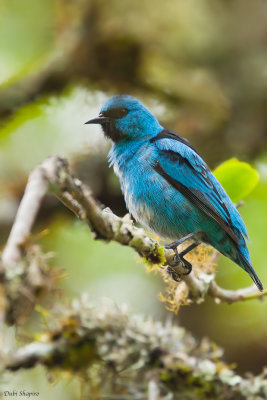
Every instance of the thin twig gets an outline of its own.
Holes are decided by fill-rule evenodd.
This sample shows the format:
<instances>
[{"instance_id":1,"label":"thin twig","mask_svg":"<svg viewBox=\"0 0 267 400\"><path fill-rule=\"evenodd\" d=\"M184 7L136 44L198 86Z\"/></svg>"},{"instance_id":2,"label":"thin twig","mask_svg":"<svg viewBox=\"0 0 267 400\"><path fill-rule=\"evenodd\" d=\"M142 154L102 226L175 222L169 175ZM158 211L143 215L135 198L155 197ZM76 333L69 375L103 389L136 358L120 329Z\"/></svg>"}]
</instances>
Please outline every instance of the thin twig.
<instances>
[{"instance_id":1,"label":"thin twig","mask_svg":"<svg viewBox=\"0 0 267 400\"><path fill-rule=\"evenodd\" d=\"M48 178L51 173L51 169L53 166L52 159L47 159L33 170L29 177L26 189L18 210L15 221L12 227L7 244L3 252L2 257L3 265L6 265L10 268L15 267L22 256L23 248L30 234L43 198L48 191L49 182Z\"/></svg>"},{"instance_id":2,"label":"thin twig","mask_svg":"<svg viewBox=\"0 0 267 400\"><path fill-rule=\"evenodd\" d=\"M255 285L252 285L246 288L234 290L230 290L224 289L217 285L215 281L214 280L210 282L210 285L208 290L208 294L215 299L216 303L225 302L229 303L230 304L234 302L241 301L256 299L263 299L263 297L267 295L267 290L262 291L264 292L255 291Z\"/></svg>"}]
</instances>

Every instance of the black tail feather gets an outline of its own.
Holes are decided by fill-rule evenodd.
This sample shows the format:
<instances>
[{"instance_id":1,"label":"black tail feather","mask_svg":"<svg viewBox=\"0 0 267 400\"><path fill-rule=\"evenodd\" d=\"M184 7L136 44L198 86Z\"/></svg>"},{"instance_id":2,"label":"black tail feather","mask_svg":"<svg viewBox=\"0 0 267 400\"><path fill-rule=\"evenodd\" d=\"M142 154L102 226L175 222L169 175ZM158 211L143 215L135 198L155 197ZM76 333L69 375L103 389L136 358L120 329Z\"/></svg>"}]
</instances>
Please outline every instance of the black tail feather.
<instances>
[{"instance_id":1,"label":"black tail feather","mask_svg":"<svg viewBox=\"0 0 267 400\"><path fill-rule=\"evenodd\" d=\"M257 274L252 266L245 258L242 253L239 252L239 255L242 261L242 266L248 273L254 282L257 287L259 291L263 291L263 286Z\"/></svg>"}]
</instances>

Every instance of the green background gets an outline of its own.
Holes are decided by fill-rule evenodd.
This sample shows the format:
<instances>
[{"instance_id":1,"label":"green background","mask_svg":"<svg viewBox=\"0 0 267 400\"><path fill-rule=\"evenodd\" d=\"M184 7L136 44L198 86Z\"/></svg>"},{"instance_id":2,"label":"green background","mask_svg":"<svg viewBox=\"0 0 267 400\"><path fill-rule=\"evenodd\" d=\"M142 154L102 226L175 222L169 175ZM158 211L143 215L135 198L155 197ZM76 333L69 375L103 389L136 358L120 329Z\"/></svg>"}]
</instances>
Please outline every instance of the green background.
<instances>
[{"instance_id":1,"label":"green background","mask_svg":"<svg viewBox=\"0 0 267 400\"><path fill-rule=\"evenodd\" d=\"M263 1L235 0L228 1L186 0L166 2L145 0L139 1L83 1L69 2L61 0L1 0L0 5L0 240L2 247L6 240L30 170L47 156L55 154L68 157L75 172L92 187L97 197L119 215L124 215L126 211L117 180L108 168L106 156L110 145L103 137L98 126L84 126L84 122L97 114L101 105L110 96L117 93L128 93L138 97L151 108L165 126L177 131L189 139L213 169L226 159L236 157L253 165L259 173L259 182L246 199L240 211L247 227L250 239L249 248L253 264L266 287L267 177L267 96L266 5ZM52 264L65 270L67 277L61 284L68 299L86 292L94 301L108 296L119 303L126 303L130 310L165 320L169 315L157 296L163 285L161 277L152 273L148 274L142 262L132 250L113 243L107 244L95 241L86 225L79 222L54 199L49 197L45 200L35 228L36 233L48 228L48 232L41 241L45 250L56 252ZM199 339L206 335L224 348L227 361L237 363L238 371L260 372L267 359L267 302L258 300L230 305L216 305L211 299L202 304L183 308L174 320L191 330ZM77 382L68 383L68 379L52 386L47 384L44 371L39 367L30 372L21 372L6 378L1 384L2 389L15 388L40 391L40 398L71 398L79 391ZM251 284L249 276L226 258L220 257L217 280L224 288L239 288ZM7 348L14 344L14 330L7 328ZM235 201L241 189L235 186L231 194ZM35 312L36 323L40 323L40 316Z\"/></svg>"}]
</instances>

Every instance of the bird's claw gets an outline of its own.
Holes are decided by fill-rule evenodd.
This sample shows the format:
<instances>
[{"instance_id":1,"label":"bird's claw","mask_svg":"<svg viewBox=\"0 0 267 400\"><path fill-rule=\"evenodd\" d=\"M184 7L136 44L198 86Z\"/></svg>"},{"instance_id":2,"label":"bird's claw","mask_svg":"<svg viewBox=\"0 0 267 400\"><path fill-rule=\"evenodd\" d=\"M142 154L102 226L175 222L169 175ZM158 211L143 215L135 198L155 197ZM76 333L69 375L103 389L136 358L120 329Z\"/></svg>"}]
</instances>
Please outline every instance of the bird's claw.
<instances>
[{"instance_id":1,"label":"bird's claw","mask_svg":"<svg viewBox=\"0 0 267 400\"><path fill-rule=\"evenodd\" d=\"M182 274L183 275L189 275L191 273L192 269L192 264L190 263L181 256L179 256L180 262L181 262L183 267L183 268L187 271Z\"/></svg>"},{"instance_id":2,"label":"bird's claw","mask_svg":"<svg viewBox=\"0 0 267 400\"><path fill-rule=\"evenodd\" d=\"M180 240L175 241L175 242L165 245L165 249L170 249L174 251L175 255L175 257L173 261L167 267L167 271L170 276L175 282L179 282L181 280L181 276L185 275L189 275L192 270L192 264L185 259L183 255L187 254L187 249L182 251L183 252L179 253L178 254L177 245L179 245ZM188 249L193 246L191 244L188 248Z\"/></svg>"},{"instance_id":3,"label":"bird's claw","mask_svg":"<svg viewBox=\"0 0 267 400\"><path fill-rule=\"evenodd\" d=\"M187 261L183 256L179 254L176 247L170 245L166 245L165 248L174 250L175 254L175 260L173 265L168 265L166 271L167 269L167 272L174 281L178 282L181 280L181 276L190 274L192 270L192 264ZM185 270L187 271L183 272L182 273L181 268L180 268L180 272L176 270L176 266L177 267L181 267Z\"/></svg>"},{"instance_id":4,"label":"bird's claw","mask_svg":"<svg viewBox=\"0 0 267 400\"><path fill-rule=\"evenodd\" d=\"M169 266L168 265L166 270L169 275L175 282L179 282L181 279L181 275L175 271L173 267Z\"/></svg>"}]
</instances>

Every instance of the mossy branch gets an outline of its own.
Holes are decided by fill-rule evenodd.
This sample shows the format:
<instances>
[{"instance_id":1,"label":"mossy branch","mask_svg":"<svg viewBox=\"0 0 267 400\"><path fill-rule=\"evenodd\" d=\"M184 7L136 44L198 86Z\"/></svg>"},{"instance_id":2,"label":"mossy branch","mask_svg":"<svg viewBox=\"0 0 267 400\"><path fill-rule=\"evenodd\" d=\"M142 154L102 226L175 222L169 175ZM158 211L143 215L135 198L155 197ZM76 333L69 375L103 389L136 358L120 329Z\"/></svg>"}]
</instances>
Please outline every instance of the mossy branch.
<instances>
[{"instance_id":1,"label":"mossy branch","mask_svg":"<svg viewBox=\"0 0 267 400\"><path fill-rule=\"evenodd\" d=\"M3 357L2 369L14 371L23 368L31 368L38 364L44 365L51 371L68 370L86 379L88 391L95 385L100 397L111 398L148 398L152 400L175 398L197 398L258 399L263 393L266 399L267 389L266 374L245 379L235 374L221 359L222 352L206 341L199 344L183 329L171 324L166 324L129 316L125 310L116 307L110 303L98 308L76 301L70 309L63 311L55 319L59 328L41 333L35 341L18 349L7 356ZM71 174L66 160L58 157L51 157L35 168L30 175L27 186L6 246L2 254L0 275L1 302L0 322L18 325L26 318L38 301L39 292L54 290L58 274L49 269L47 261L50 255L43 255L38 245L29 245L32 229L44 196L49 193L57 196L78 218L87 222L96 239L107 241L113 240L132 248L151 265L155 265L163 272L163 276L168 282L167 303L173 311L177 311L181 304L194 301L201 302L207 293L218 301L232 302L263 296L252 288L229 291L221 288L215 283L212 265L216 263L217 254L201 249L195 256L195 263L192 274L183 277L180 283L170 281L165 272L166 263L172 265L175 256L169 251L164 249L158 242L147 236L143 229L135 227L129 216L119 218L96 201L89 188Z\"/></svg>"},{"instance_id":2,"label":"mossy branch","mask_svg":"<svg viewBox=\"0 0 267 400\"><path fill-rule=\"evenodd\" d=\"M61 318L57 320L58 329L39 334L39 340L20 348L9 355L5 362L5 369L14 371L23 368L31 368L38 364L48 367L50 375L54 371L63 370L82 376L88 384L88 391L94 391L91 386L97 386L98 398L118 398L141 399L147 398L154 400L174 398L223 399L233 400L266 398L267 390L267 378L266 373L256 377L242 378L221 360L222 351L206 339L199 343L188 333L182 328L169 323L165 324L136 316L129 316L125 307L119 308L111 302L106 302L98 307L93 306L84 301L74 301L70 309L60 310Z\"/></svg>"},{"instance_id":3,"label":"mossy branch","mask_svg":"<svg viewBox=\"0 0 267 400\"><path fill-rule=\"evenodd\" d=\"M23 265L24 277L27 266L28 241L43 198L47 194L55 194L79 219L87 222L96 239L107 241L114 241L132 248L151 265L155 265L164 272L166 264L172 265L175 257L171 250L166 250L156 241L148 236L143 229L136 227L128 214L122 218L117 216L109 209L103 207L94 197L89 187L73 176L70 171L66 160L59 157L50 157L35 168L31 173L6 246L2 254L2 281L6 287L7 298L11 301L14 297L14 293L10 296L8 283L12 278L14 271ZM174 310L177 304L195 301L200 303L207 293L218 302L222 301L230 303L253 298L262 298L267 292L259 293L254 286L235 291L231 291L220 288L214 281L214 269L210 268L216 261L217 255L213 253L206 257L207 251L201 253L193 260L194 264L192 273L188 276L183 275L181 284L168 280L172 297L168 300ZM29 269L26 274L29 279L32 270L36 272L36 269ZM15 307L9 305L9 310ZM10 322L14 318L7 318Z\"/></svg>"}]
</instances>

